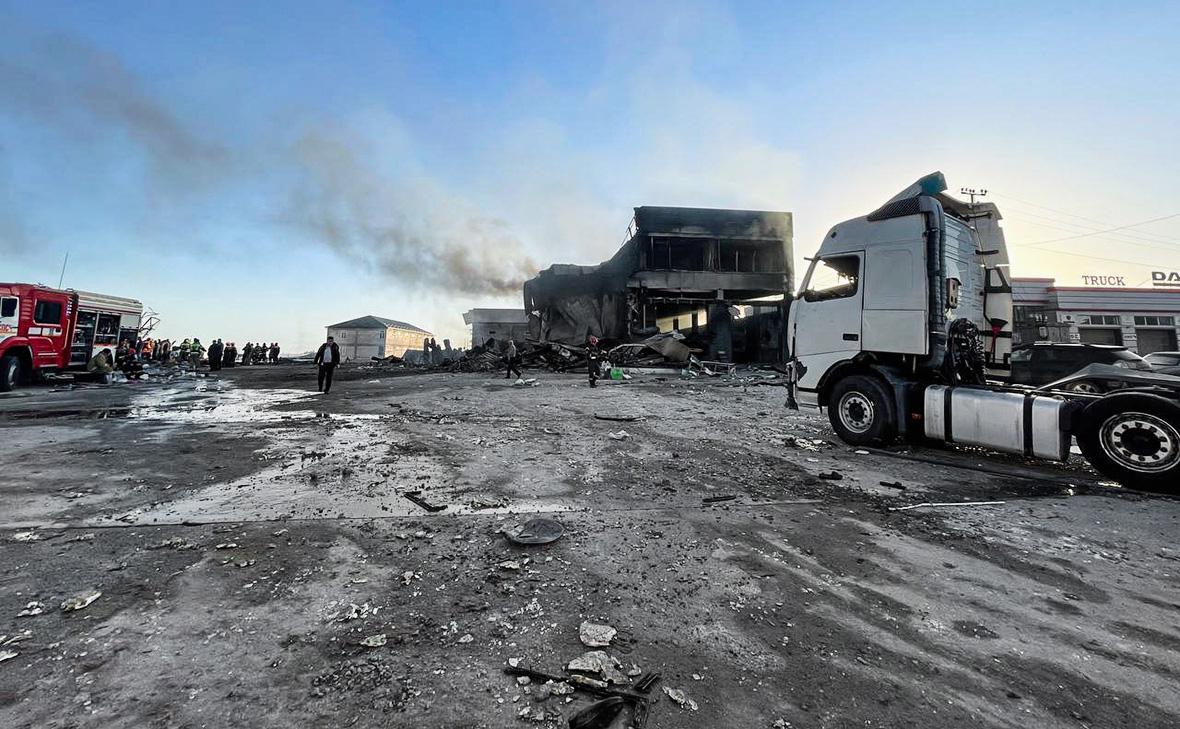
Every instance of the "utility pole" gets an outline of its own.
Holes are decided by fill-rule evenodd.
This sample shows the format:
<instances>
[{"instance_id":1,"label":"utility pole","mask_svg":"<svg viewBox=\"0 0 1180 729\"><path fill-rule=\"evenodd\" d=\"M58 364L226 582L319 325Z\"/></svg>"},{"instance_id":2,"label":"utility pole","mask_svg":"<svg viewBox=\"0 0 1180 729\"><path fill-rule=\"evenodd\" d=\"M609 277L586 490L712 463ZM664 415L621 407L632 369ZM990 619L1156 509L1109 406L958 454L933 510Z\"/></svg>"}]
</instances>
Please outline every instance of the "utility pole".
<instances>
[{"instance_id":1,"label":"utility pole","mask_svg":"<svg viewBox=\"0 0 1180 729\"><path fill-rule=\"evenodd\" d=\"M69 252L67 251L64 258L60 276L59 275L59 280L58 289L61 289L64 279L64 275L68 262Z\"/></svg>"},{"instance_id":2,"label":"utility pole","mask_svg":"<svg viewBox=\"0 0 1180 729\"><path fill-rule=\"evenodd\" d=\"M973 209L977 198L975 197L983 197L987 195L988 191L985 189L979 189L963 187L960 191L961 194L970 196L970 204Z\"/></svg>"}]
</instances>

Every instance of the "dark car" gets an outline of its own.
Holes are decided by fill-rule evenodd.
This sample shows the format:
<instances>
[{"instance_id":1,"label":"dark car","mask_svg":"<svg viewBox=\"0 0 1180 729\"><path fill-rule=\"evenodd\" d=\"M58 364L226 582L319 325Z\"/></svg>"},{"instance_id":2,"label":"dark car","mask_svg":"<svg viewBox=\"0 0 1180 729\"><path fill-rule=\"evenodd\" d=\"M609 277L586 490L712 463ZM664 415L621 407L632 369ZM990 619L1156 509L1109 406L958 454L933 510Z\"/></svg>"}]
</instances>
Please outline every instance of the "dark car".
<instances>
[{"instance_id":1,"label":"dark car","mask_svg":"<svg viewBox=\"0 0 1180 729\"><path fill-rule=\"evenodd\" d=\"M1011 358L1011 383L1041 386L1069 376L1091 364L1104 364L1136 370L1151 371L1153 367L1146 360L1122 346L1089 344L1038 343L1014 349ZM1087 380L1071 384L1068 389L1080 392L1100 393L1118 386L1114 381Z\"/></svg>"},{"instance_id":2,"label":"dark car","mask_svg":"<svg viewBox=\"0 0 1180 729\"><path fill-rule=\"evenodd\" d=\"M1180 376L1180 352L1154 352L1143 357L1152 367L1154 371L1164 374Z\"/></svg>"}]
</instances>

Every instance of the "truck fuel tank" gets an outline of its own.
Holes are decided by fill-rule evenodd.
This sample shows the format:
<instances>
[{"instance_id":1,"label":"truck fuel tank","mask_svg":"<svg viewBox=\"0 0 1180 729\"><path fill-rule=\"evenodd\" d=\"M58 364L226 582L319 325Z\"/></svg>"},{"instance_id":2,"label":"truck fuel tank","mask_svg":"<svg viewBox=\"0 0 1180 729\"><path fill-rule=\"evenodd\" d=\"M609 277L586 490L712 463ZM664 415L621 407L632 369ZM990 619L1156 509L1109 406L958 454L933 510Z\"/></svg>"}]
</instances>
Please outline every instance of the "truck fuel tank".
<instances>
[{"instance_id":1,"label":"truck fuel tank","mask_svg":"<svg viewBox=\"0 0 1180 729\"><path fill-rule=\"evenodd\" d=\"M1064 401L1048 396L991 390L981 387L932 385L925 389L923 396L923 417L926 436L933 439L982 446L1006 452L1063 461L1069 456L1070 436L1063 424Z\"/></svg>"}]
</instances>

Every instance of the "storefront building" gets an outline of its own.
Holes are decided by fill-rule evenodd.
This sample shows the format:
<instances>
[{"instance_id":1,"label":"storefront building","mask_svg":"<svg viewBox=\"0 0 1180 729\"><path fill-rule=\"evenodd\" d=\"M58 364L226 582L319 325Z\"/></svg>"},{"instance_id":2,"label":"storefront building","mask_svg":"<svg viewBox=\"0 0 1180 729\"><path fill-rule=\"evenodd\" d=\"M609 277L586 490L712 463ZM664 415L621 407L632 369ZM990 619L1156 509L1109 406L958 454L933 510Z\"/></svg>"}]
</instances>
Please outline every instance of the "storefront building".
<instances>
[{"instance_id":1,"label":"storefront building","mask_svg":"<svg viewBox=\"0 0 1180 729\"><path fill-rule=\"evenodd\" d=\"M1043 341L1123 345L1141 355L1159 351L1180 351L1177 345L1180 334L1180 288L1121 288L1056 286L1053 278L1016 278L1012 280L1014 309L1013 344L1017 346Z\"/></svg>"}]
</instances>

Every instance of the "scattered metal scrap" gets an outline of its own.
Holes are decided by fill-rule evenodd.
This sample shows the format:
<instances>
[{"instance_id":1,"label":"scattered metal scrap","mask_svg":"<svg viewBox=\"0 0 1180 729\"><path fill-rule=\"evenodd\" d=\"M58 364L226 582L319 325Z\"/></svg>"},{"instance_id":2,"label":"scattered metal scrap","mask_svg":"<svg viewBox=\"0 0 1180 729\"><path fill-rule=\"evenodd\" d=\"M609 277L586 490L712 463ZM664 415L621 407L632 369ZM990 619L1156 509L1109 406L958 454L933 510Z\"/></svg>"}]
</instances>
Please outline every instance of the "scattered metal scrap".
<instances>
[{"instance_id":1,"label":"scattered metal scrap","mask_svg":"<svg viewBox=\"0 0 1180 729\"><path fill-rule=\"evenodd\" d=\"M545 518L535 518L504 532L505 537L511 542L522 545L542 545L554 542L561 538L564 532L564 526L556 520Z\"/></svg>"},{"instance_id":2,"label":"scattered metal scrap","mask_svg":"<svg viewBox=\"0 0 1180 729\"><path fill-rule=\"evenodd\" d=\"M889 507L888 511L903 511L921 508L954 507L968 507L994 505L1002 505L1006 503L1005 501L969 501L967 502L925 502L899 507Z\"/></svg>"},{"instance_id":3,"label":"scattered metal scrap","mask_svg":"<svg viewBox=\"0 0 1180 729\"><path fill-rule=\"evenodd\" d=\"M434 513L443 511L448 508L447 505L440 505L432 504L424 499L421 491L415 490L402 493L406 499L414 503L429 512Z\"/></svg>"}]
</instances>

